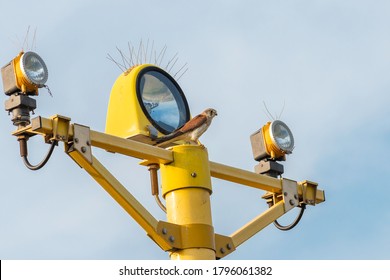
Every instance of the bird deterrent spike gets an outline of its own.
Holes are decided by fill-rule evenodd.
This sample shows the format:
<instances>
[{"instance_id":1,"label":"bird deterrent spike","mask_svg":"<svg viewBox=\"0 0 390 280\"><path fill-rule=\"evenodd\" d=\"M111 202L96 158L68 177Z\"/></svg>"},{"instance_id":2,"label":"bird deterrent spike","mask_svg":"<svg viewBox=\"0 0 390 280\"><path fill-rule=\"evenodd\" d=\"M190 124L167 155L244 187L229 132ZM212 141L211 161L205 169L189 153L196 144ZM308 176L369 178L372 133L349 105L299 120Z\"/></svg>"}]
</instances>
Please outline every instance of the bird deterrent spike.
<instances>
[{"instance_id":1,"label":"bird deterrent spike","mask_svg":"<svg viewBox=\"0 0 390 280\"><path fill-rule=\"evenodd\" d=\"M114 60L110 54L107 54L107 58L116 64L119 69L123 72L127 71L126 70L126 67L117 62L115 59Z\"/></svg>"}]
</instances>

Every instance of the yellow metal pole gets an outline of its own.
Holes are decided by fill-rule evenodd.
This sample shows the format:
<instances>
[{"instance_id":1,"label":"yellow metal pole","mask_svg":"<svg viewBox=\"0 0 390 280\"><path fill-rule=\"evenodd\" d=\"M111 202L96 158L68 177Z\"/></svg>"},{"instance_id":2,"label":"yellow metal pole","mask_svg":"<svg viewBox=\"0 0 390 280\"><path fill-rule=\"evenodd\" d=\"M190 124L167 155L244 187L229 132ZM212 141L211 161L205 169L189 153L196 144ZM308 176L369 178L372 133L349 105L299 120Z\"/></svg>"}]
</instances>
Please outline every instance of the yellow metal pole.
<instances>
[{"instance_id":1,"label":"yellow metal pole","mask_svg":"<svg viewBox=\"0 0 390 280\"><path fill-rule=\"evenodd\" d=\"M210 171L207 151L205 147L194 145L179 145L172 148L174 156L174 162L167 164L161 164L162 190L162 194L166 201L167 217L167 222L182 226L186 229L181 231L181 240L186 241L178 248L170 252L170 258L173 260L216 260L215 247L215 240L211 213L210 196L212 192ZM171 244L175 247L173 236ZM196 240L195 242L193 236L197 236Z\"/></svg>"}]
</instances>

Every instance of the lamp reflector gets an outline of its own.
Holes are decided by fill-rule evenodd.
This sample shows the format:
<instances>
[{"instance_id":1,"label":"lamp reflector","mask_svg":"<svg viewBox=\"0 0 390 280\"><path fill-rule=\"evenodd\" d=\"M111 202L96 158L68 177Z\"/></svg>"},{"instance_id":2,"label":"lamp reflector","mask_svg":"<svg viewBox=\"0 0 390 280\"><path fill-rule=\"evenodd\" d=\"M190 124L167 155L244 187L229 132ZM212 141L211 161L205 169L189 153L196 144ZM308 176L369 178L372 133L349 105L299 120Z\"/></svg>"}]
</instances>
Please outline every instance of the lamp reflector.
<instances>
[{"instance_id":1,"label":"lamp reflector","mask_svg":"<svg viewBox=\"0 0 390 280\"><path fill-rule=\"evenodd\" d=\"M20 67L23 74L28 81L33 84L39 87L43 87L47 81L48 77L48 72L47 67L45 63L41 57L37 54L33 52L30 51L23 54L20 61Z\"/></svg>"},{"instance_id":2,"label":"lamp reflector","mask_svg":"<svg viewBox=\"0 0 390 280\"><path fill-rule=\"evenodd\" d=\"M270 132L270 136L272 140L277 146L277 147L285 153L288 154L292 153L292 152L294 148L294 140L293 135L291 131L285 123L279 120L276 120L271 123Z\"/></svg>"}]
</instances>

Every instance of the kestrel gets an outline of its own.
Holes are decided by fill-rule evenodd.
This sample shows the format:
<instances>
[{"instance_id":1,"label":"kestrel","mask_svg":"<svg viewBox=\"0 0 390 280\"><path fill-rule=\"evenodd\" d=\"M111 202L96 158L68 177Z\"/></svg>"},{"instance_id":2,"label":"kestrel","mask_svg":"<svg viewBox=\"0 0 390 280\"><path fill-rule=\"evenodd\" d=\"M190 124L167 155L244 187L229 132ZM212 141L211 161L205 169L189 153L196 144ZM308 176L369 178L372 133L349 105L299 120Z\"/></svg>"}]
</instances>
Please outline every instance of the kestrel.
<instances>
[{"instance_id":1,"label":"kestrel","mask_svg":"<svg viewBox=\"0 0 390 280\"><path fill-rule=\"evenodd\" d=\"M167 135L157 138L156 142L158 146L165 145L177 141L182 140L188 143L193 144L197 144L200 136L207 130L210 125L213 118L217 115L217 110L210 108L208 108L200 114L191 119L180 128Z\"/></svg>"}]
</instances>

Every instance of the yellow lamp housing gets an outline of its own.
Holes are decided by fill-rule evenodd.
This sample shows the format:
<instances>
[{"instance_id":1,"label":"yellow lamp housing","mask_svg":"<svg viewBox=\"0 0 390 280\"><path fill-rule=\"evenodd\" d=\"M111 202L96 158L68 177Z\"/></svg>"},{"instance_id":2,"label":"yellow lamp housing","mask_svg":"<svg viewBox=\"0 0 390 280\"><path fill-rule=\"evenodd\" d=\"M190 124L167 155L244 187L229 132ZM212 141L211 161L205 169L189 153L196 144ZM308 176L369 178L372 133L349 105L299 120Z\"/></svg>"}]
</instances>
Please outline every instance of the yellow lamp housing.
<instances>
[{"instance_id":1,"label":"yellow lamp housing","mask_svg":"<svg viewBox=\"0 0 390 280\"><path fill-rule=\"evenodd\" d=\"M258 131L251 135L251 139L252 149L255 160L260 161L264 159L277 160L285 160L285 154L291 154L294 148L294 140L293 135L291 131L285 123L279 120L272 121L274 122L269 122L265 125Z\"/></svg>"},{"instance_id":2,"label":"yellow lamp housing","mask_svg":"<svg viewBox=\"0 0 390 280\"><path fill-rule=\"evenodd\" d=\"M41 57L34 52L29 51L27 52L20 52L19 55L1 69L3 84L4 91L6 95L11 95L15 93L20 92L29 95L38 95L38 89L44 86L47 81L48 77L48 70L45 63Z\"/></svg>"},{"instance_id":3,"label":"yellow lamp housing","mask_svg":"<svg viewBox=\"0 0 390 280\"><path fill-rule=\"evenodd\" d=\"M185 124L190 118L189 108L184 94L177 82L166 72L157 66L150 64L142 64L129 69L118 77L111 91L106 120L106 127L105 132L116 136L130 139L149 144L153 144L153 138L168 134Z\"/></svg>"}]
</instances>

